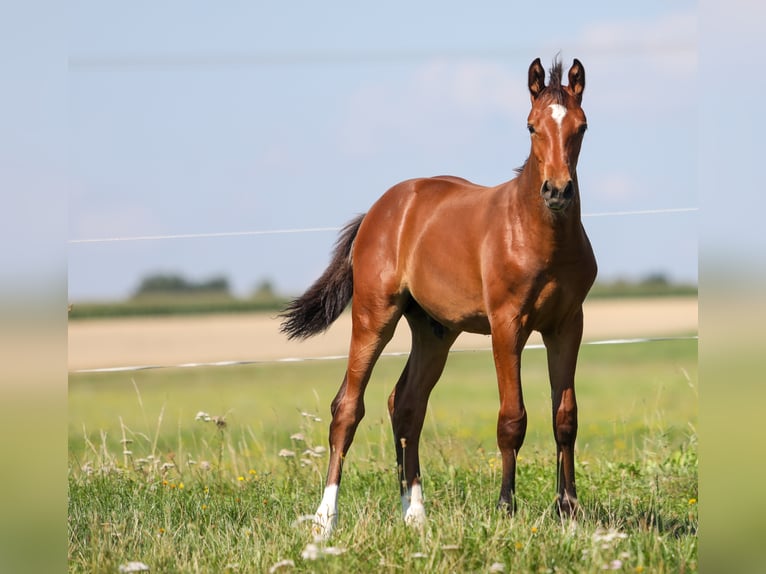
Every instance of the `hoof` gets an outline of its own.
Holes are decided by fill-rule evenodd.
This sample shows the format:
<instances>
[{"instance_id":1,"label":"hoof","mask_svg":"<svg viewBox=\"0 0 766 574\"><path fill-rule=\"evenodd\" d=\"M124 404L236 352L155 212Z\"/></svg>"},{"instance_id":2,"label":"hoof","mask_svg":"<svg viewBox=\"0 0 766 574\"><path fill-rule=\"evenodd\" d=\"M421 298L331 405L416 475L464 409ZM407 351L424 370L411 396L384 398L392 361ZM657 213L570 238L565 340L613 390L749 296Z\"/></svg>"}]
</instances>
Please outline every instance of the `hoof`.
<instances>
[{"instance_id":1,"label":"hoof","mask_svg":"<svg viewBox=\"0 0 766 574\"><path fill-rule=\"evenodd\" d=\"M576 498L570 496L565 493L564 495L558 495L556 507L559 515L562 518L567 518L574 519L579 511L579 506Z\"/></svg>"},{"instance_id":2,"label":"hoof","mask_svg":"<svg viewBox=\"0 0 766 574\"><path fill-rule=\"evenodd\" d=\"M426 521L426 516L422 489L420 483L415 483L410 487L406 493L402 495L402 507L404 520L407 525L417 529L422 529Z\"/></svg>"},{"instance_id":3,"label":"hoof","mask_svg":"<svg viewBox=\"0 0 766 574\"><path fill-rule=\"evenodd\" d=\"M501 498L498 502L496 506L497 510L501 511L509 516L513 516L517 510L515 499L511 500L505 500Z\"/></svg>"},{"instance_id":4,"label":"hoof","mask_svg":"<svg viewBox=\"0 0 766 574\"><path fill-rule=\"evenodd\" d=\"M329 515L320 509L314 517L312 528L311 530L314 541L326 541L331 537L336 525L336 519L335 515Z\"/></svg>"},{"instance_id":5,"label":"hoof","mask_svg":"<svg viewBox=\"0 0 766 574\"><path fill-rule=\"evenodd\" d=\"M416 529L421 529L425 526L426 520L426 515L424 506L421 504L411 504L404 514L404 522L409 526Z\"/></svg>"},{"instance_id":6,"label":"hoof","mask_svg":"<svg viewBox=\"0 0 766 574\"><path fill-rule=\"evenodd\" d=\"M320 541L325 541L330 537L336 525L337 519L337 484L326 487L324 496L315 514L312 527L312 534L315 540Z\"/></svg>"}]
</instances>

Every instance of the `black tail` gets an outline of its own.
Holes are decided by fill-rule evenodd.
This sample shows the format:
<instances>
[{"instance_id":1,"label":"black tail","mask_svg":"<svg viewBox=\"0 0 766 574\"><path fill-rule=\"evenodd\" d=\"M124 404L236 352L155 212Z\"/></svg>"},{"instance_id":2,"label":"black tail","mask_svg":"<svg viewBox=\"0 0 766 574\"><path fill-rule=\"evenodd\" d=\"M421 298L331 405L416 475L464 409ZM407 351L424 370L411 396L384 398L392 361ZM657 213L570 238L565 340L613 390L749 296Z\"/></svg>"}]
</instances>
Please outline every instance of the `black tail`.
<instances>
[{"instance_id":1,"label":"black tail","mask_svg":"<svg viewBox=\"0 0 766 574\"><path fill-rule=\"evenodd\" d=\"M283 318L280 331L286 334L289 339L304 339L325 331L339 316L350 302L353 292L353 282L351 250L359 228L364 217L364 213L348 223L343 229L336 243L330 264L321 277L300 297L292 301L279 316Z\"/></svg>"}]
</instances>

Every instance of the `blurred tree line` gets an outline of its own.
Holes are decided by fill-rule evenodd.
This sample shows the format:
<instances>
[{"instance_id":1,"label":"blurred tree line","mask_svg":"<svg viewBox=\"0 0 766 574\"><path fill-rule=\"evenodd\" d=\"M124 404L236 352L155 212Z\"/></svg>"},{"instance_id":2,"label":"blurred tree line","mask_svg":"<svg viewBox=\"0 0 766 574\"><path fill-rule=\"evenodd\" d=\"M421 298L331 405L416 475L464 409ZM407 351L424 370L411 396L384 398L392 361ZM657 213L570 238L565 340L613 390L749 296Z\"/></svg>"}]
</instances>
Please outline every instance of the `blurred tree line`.
<instances>
[{"instance_id":1,"label":"blurred tree line","mask_svg":"<svg viewBox=\"0 0 766 574\"><path fill-rule=\"evenodd\" d=\"M217 293L230 295L230 287L228 279L222 276L213 278L203 281L191 281L178 274L153 274L142 279L133 296L138 297L149 295L171 293L180 294Z\"/></svg>"},{"instance_id":2,"label":"blurred tree line","mask_svg":"<svg viewBox=\"0 0 766 574\"><path fill-rule=\"evenodd\" d=\"M278 293L272 281L265 279L256 284L249 296L243 298L232 295L230 281L222 275L199 281L190 280L178 273L153 273L142 278L131 296L127 300L110 302L76 302L69 307L69 319L105 317L198 314L205 313L272 312L281 310L289 300L288 296ZM663 273L650 273L636 280L620 279L597 281L589 295L590 299L603 298L673 296L697 296L697 285L672 283Z\"/></svg>"},{"instance_id":3,"label":"blurred tree line","mask_svg":"<svg viewBox=\"0 0 766 574\"><path fill-rule=\"evenodd\" d=\"M142 279L133 294L134 299L163 295L211 295L225 297L232 297L230 282L225 276L215 276L205 280L198 281L190 280L180 274L170 273L157 273L146 276ZM257 284L252 294L252 298L263 300L279 298L272 283L269 279L264 279Z\"/></svg>"}]
</instances>

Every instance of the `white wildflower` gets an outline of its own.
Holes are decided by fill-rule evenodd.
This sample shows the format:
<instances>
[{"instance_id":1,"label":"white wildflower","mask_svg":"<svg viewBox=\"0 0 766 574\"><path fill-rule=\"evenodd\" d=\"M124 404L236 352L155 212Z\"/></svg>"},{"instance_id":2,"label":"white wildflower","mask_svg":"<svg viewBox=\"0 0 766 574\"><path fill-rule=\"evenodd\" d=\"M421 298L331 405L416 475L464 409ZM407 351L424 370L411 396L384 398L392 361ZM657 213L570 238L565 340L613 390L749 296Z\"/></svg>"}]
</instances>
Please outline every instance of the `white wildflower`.
<instances>
[{"instance_id":1,"label":"white wildflower","mask_svg":"<svg viewBox=\"0 0 766 574\"><path fill-rule=\"evenodd\" d=\"M340 548L331 546L329 547L323 548L322 553L328 555L336 556L342 554L347 550Z\"/></svg>"},{"instance_id":2,"label":"white wildflower","mask_svg":"<svg viewBox=\"0 0 766 574\"><path fill-rule=\"evenodd\" d=\"M278 454L278 456L285 458L295 457L296 453L294 451L287 449L281 449Z\"/></svg>"},{"instance_id":3,"label":"white wildflower","mask_svg":"<svg viewBox=\"0 0 766 574\"><path fill-rule=\"evenodd\" d=\"M195 415L195 420L200 420L205 422L209 422L213 419L212 418L208 413L201 411L200 411Z\"/></svg>"},{"instance_id":4,"label":"white wildflower","mask_svg":"<svg viewBox=\"0 0 766 574\"><path fill-rule=\"evenodd\" d=\"M616 540L623 539L627 538L627 534L618 531L618 530L611 528L608 530L599 527L592 536L593 542L603 542L609 544Z\"/></svg>"},{"instance_id":5,"label":"white wildflower","mask_svg":"<svg viewBox=\"0 0 766 574\"><path fill-rule=\"evenodd\" d=\"M301 553L301 557L305 560L316 560L320 554L319 547L313 543L309 543L304 549Z\"/></svg>"},{"instance_id":6,"label":"white wildflower","mask_svg":"<svg viewBox=\"0 0 766 574\"><path fill-rule=\"evenodd\" d=\"M291 568L295 566L294 560L286 559L280 561L276 563L268 569L269 574L274 574L279 570L283 568Z\"/></svg>"},{"instance_id":7,"label":"white wildflower","mask_svg":"<svg viewBox=\"0 0 766 574\"><path fill-rule=\"evenodd\" d=\"M411 558L427 558L427 554L421 552L418 552L411 554Z\"/></svg>"},{"instance_id":8,"label":"white wildflower","mask_svg":"<svg viewBox=\"0 0 766 574\"><path fill-rule=\"evenodd\" d=\"M302 515L297 518L291 525L294 529L295 528L299 527L302 523L310 521L313 522L315 518L314 514L310 515L306 514L308 515Z\"/></svg>"},{"instance_id":9,"label":"white wildflower","mask_svg":"<svg viewBox=\"0 0 766 574\"><path fill-rule=\"evenodd\" d=\"M504 564L499 562L495 562L490 566L489 571L491 573L504 573L505 571L505 566Z\"/></svg>"},{"instance_id":10,"label":"white wildflower","mask_svg":"<svg viewBox=\"0 0 766 574\"><path fill-rule=\"evenodd\" d=\"M330 546L321 548L315 544L309 543L304 549L301 554L301 557L306 560L315 560L321 556L321 555L336 556L340 555L346 552L346 549Z\"/></svg>"},{"instance_id":11,"label":"white wildflower","mask_svg":"<svg viewBox=\"0 0 766 574\"><path fill-rule=\"evenodd\" d=\"M146 572L150 571L150 567L142 562L135 561L131 561L126 564L119 565L118 571L121 573Z\"/></svg>"},{"instance_id":12,"label":"white wildflower","mask_svg":"<svg viewBox=\"0 0 766 574\"><path fill-rule=\"evenodd\" d=\"M292 440L299 441L305 441L305 438L303 434L301 433L295 433L290 436L291 441Z\"/></svg>"}]
</instances>

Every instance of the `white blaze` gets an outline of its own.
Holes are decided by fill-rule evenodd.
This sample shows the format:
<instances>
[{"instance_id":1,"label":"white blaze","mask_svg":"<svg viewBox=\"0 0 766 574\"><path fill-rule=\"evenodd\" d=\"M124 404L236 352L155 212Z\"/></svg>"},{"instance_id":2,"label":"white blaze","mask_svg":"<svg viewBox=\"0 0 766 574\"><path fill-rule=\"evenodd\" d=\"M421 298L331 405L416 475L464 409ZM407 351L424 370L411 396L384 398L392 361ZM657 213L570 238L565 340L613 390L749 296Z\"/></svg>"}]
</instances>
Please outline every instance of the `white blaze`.
<instances>
[{"instance_id":1,"label":"white blaze","mask_svg":"<svg viewBox=\"0 0 766 574\"><path fill-rule=\"evenodd\" d=\"M558 104L552 104L548 106L551 111L551 116L557 123L560 129L563 118L566 116L567 110L565 106Z\"/></svg>"}]
</instances>

